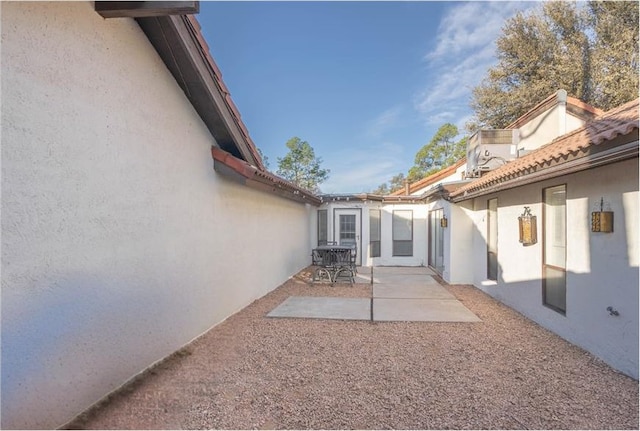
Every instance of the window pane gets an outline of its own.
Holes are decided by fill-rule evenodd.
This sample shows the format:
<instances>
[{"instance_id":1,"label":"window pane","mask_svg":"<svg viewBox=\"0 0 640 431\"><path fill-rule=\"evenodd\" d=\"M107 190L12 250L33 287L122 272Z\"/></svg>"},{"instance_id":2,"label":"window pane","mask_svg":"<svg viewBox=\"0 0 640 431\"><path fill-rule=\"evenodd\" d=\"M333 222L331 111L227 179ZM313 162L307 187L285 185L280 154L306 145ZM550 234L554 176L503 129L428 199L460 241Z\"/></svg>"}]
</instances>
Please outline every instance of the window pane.
<instances>
[{"instance_id":1,"label":"window pane","mask_svg":"<svg viewBox=\"0 0 640 431\"><path fill-rule=\"evenodd\" d=\"M370 210L369 214L370 216L370 241L380 241L381 229L380 220L381 214L381 210Z\"/></svg>"},{"instance_id":2,"label":"window pane","mask_svg":"<svg viewBox=\"0 0 640 431\"><path fill-rule=\"evenodd\" d=\"M393 240L400 240L405 241L412 240L412 210L403 210L401 211L393 211Z\"/></svg>"},{"instance_id":3,"label":"window pane","mask_svg":"<svg viewBox=\"0 0 640 431\"><path fill-rule=\"evenodd\" d=\"M380 257L381 255L381 250L380 246L381 242L379 241L371 241L370 244L370 257Z\"/></svg>"},{"instance_id":4,"label":"window pane","mask_svg":"<svg viewBox=\"0 0 640 431\"><path fill-rule=\"evenodd\" d=\"M381 210L369 210L370 232L370 257L381 257L380 239L381 240Z\"/></svg>"},{"instance_id":5,"label":"window pane","mask_svg":"<svg viewBox=\"0 0 640 431\"><path fill-rule=\"evenodd\" d=\"M487 208L487 265L487 278L490 280L497 280L498 265L497 258L497 232L498 228L497 211L497 199L492 199L488 201Z\"/></svg>"},{"instance_id":6,"label":"window pane","mask_svg":"<svg viewBox=\"0 0 640 431\"><path fill-rule=\"evenodd\" d=\"M566 191L564 186L549 188L544 190L545 210L545 251L545 264L552 265L561 268L565 268L566 243Z\"/></svg>"},{"instance_id":7,"label":"window pane","mask_svg":"<svg viewBox=\"0 0 640 431\"><path fill-rule=\"evenodd\" d=\"M318 245L326 245L327 241L327 234L328 230L327 223L327 210L318 210Z\"/></svg>"},{"instance_id":8,"label":"window pane","mask_svg":"<svg viewBox=\"0 0 640 431\"><path fill-rule=\"evenodd\" d=\"M405 241L393 240L393 256L412 256L412 249L413 241Z\"/></svg>"},{"instance_id":9,"label":"window pane","mask_svg":"<svg viewBox=\"0 0 640 431\"><path fill-rule=\"evenodd\" d=\"M356 233L356 215L339 215L340 231L340 244L355 243Z\"/></svg>"},{"instance_id":10,"label":"window pane","mask_svg":"<svg viewBox=\"0 0 640 431\"><path fill-rule=\"evenodd\" d=\"M566 274L564 270L559 270L545 266L544 273L544 303L563 311L566 311Z\"/></svg>"}]
</instances>

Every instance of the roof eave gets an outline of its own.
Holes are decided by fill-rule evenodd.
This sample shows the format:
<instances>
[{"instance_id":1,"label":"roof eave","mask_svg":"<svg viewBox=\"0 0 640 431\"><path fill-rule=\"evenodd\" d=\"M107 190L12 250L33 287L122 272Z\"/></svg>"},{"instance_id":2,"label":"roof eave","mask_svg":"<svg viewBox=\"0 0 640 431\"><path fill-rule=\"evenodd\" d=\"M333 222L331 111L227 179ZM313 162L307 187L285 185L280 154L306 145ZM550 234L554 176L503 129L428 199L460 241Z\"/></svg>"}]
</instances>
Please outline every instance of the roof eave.
<instances>
[{"instance_id":1,"label":"roof eave","mask_svg":"<svg viewBox=\"0 0 640 431\"><path fill-rule=\"evenodd\" d=\"M544 168L540 168L530 173L517 175L512 178L500 181L475 190L469 190L457 195L451 197L452 202L457 203L509 189L547 180L574 173L638 157L639 153L638 138L633 141L601 151L593 153L589 153L582 157L578 157L570 161L558 164Z\"/></svg>"},{"instance_id":2,"label":"roof eave","mask_svg":"<svg viewBox=\"0 0 640 431\"><path fill-rule=\"evenodd\" d=\"M322 203L321 199L312 193L297 186L277 176L266 171L262 171L255 167L227 152L212 145L211 150L212 157L214 161L214 168L218 173L235 182L261 191L273 194L298 202L318 206Z\"/></svg>"},{"instance_id":3,"label":"roof eave","mask_svg":"<svg viewBox=\"0 0 640 431\"><path fill-rule=\"evenodd\" d=\"M216 65L209 54L206 44L200 35L198 23L195 17L182 15L146 17L135 19L169 70L220 147L226 151L261 169L265 168L230 98Z\"/></svg>"}]
</instances>

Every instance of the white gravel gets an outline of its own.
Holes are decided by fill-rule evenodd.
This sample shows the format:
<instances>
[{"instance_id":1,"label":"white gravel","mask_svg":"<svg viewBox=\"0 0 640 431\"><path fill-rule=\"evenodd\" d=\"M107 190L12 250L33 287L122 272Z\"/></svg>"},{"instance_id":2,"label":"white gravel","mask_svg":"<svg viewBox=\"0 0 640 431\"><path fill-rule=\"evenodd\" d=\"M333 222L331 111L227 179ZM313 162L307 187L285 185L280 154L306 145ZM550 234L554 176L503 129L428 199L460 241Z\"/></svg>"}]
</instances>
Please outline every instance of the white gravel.
<instances>
[{"instance_id":1,"label":"white gravel","mask_svg":"<svg viewBox=\"0 0 640 431\"><path fill-rule=\"evenodd\" d=\"M483 320L479 323L381 322L267 318L266 314L290 296L332 296L369 297L372 288L367 284L324 286L307 284L308 269L266 296L250 305L93 410L78 418L69 428L112 429L516 429L639 429L638 382L617 372L587 352L572 345L470 286L446 286L463 304Z\"/></svg>"}]
</instances>

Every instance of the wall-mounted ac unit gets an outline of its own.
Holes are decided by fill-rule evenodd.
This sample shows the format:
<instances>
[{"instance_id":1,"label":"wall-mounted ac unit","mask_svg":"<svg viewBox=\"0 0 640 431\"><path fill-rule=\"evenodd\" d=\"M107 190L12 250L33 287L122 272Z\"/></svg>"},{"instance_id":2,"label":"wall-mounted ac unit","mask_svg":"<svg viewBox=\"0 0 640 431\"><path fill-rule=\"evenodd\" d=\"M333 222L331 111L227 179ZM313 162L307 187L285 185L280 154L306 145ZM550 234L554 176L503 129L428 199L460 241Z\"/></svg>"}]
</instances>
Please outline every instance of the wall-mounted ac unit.
<instances>
[{"instance_id":1,"label":"wall-mounted ac unit","mask_svg":"<svg viewBox=\"0 0 640 431\"><path fill-rule=\"evenodd\" d=\"M496 129L494 130L481 130L477 132L469 138L467 146L467 167L466 178L478 178L484 173L494 169L508 162L517 158L517 146L519 142L519 129Z\"/></svg>"}]
</instances>

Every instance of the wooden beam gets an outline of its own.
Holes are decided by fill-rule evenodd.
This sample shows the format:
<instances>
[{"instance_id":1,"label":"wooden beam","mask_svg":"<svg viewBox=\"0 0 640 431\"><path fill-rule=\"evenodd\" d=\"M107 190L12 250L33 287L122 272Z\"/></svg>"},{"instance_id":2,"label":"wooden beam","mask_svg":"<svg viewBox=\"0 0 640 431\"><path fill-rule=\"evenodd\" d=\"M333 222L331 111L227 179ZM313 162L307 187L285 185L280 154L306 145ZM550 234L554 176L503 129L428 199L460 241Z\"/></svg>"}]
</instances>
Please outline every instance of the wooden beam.
<instances>
[{"instance_id":1,"label":"wooden beam","mask_svg":"<svg viewBox=\"0 0 640 431\"><path fill-rule=\"evenodd\" d=\"M153 17L173 15L182 15L195 14L199 13L199 1L94 1L96 12L104 18L123 18L121 17L136 18Z\"/></svg>"}]
</instances>

